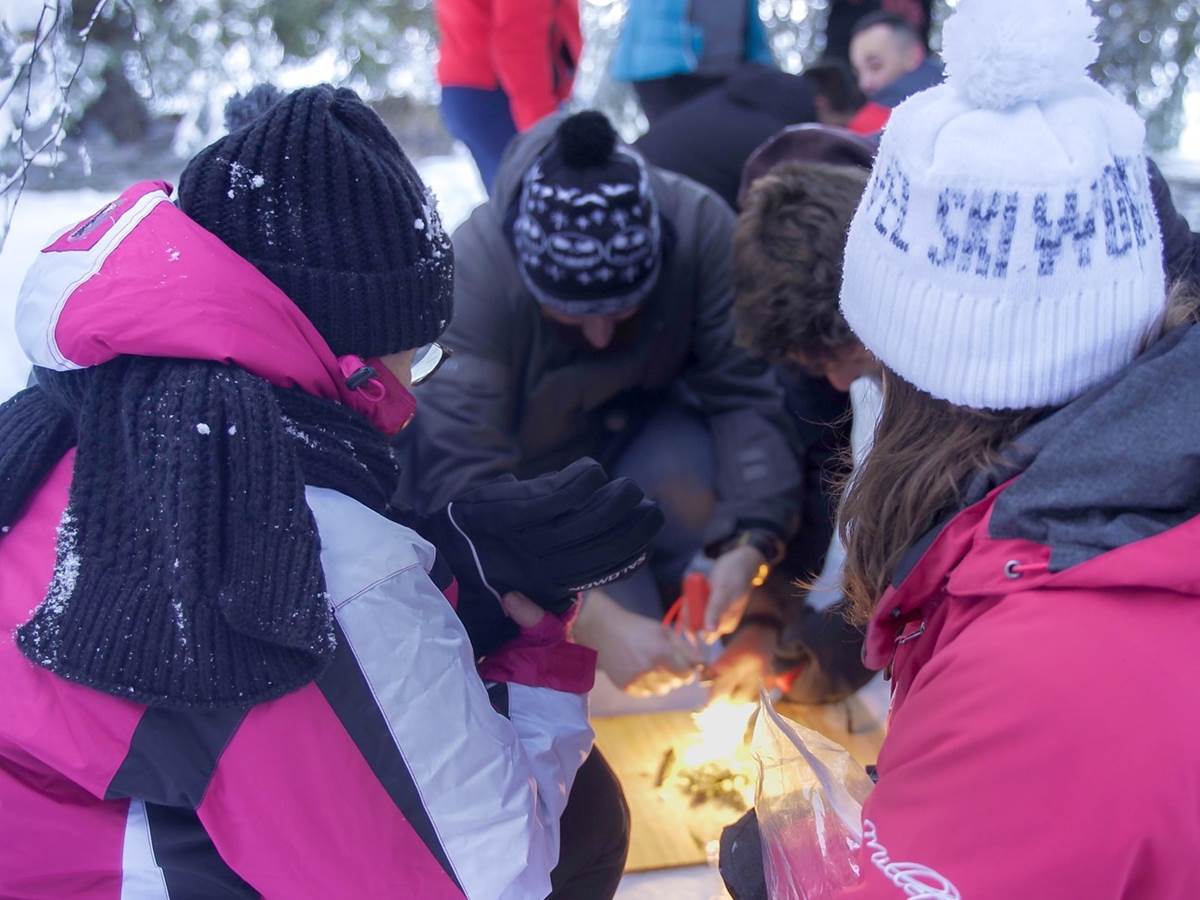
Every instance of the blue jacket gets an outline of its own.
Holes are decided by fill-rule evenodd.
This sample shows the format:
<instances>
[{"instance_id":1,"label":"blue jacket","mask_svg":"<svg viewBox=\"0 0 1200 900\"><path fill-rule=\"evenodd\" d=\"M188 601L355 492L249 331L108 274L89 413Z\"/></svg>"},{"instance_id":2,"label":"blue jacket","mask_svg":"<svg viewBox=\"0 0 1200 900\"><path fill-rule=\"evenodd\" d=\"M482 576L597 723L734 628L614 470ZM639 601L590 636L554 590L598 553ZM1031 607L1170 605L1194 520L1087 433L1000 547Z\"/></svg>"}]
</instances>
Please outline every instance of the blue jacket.
<instances>
[{"instance_id":1,"label":"blue jacket","mask_svg":"<svg viewBox=\"0 0 1200 900\"><path fill-rule=\"evenodd\" d=\"M619 81L641 81L695 72L704 49L704 34L690 19L688 14L689 0L632 0L621 34L612 65L612 77ZM774 59L769 46L765 27L757 12L757 0L745 0L747 23L746 60L773 66Z\"/></svg>"},{"instance_id":2,"label":"blue jacket","mask_svg":"<svg viewBox=\"0 0 1200 900\"><path fill-rule=\"evenodd\" d=\"M870 98L875 103L893 109L914 95L942 83L945 77L944 65L935 58L927 58L917 69L900 77L880 90Z\"/></svg>"}]
</instances>

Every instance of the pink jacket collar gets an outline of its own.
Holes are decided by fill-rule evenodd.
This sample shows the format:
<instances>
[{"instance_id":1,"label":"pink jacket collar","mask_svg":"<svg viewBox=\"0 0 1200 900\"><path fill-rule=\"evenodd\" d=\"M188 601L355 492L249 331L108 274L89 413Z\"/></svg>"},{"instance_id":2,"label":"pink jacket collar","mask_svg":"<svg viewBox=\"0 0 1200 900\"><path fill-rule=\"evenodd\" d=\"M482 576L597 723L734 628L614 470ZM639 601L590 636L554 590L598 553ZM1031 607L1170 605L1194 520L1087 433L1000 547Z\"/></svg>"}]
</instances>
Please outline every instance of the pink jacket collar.
<instances>
[{"instance_id":1,"label":"pink jacket collar","mask_svg":"<svg viewBox=\"0 0 1200 900\"><path fill-rule=\"evenodd\" d=\"M960 511L940 532L903 580L883 595L868 626L862 657L867 668L882 670L891 663L897 647L923 632L935 605L944 597L997 598L1044 588L1058 590L1094 590L1151 589L1193 598L1200 590L1200 558L1193 552L1200 539L1200 516L1156 535L1118 548L1085 562L1056 573L1050 566L1050 547L1030 540L992 537L989 528L997 500L1014 482L1009 481L993 489L984 499Z\"/></svg>"},{"instance_id":2,"label":"pink jacket collar","mask_svg":"<svg viewBox=\"0 0 1200 900\"><path fill-rule=\"evenodd\" d=\"M141 182L90 217L60 233L40 254L21 287L15 322L21 346L35 365L61 371L96 366L121 355L210 360L241 367L279 386L290 387L352 407L386 433L397 433L412 415L413 397L379 364L368 390L348 388L346 378L365 363L356 357L338 357L295 304L266 277L170 202L171 185L161 182Z\"/></svg>"}]
</instances>

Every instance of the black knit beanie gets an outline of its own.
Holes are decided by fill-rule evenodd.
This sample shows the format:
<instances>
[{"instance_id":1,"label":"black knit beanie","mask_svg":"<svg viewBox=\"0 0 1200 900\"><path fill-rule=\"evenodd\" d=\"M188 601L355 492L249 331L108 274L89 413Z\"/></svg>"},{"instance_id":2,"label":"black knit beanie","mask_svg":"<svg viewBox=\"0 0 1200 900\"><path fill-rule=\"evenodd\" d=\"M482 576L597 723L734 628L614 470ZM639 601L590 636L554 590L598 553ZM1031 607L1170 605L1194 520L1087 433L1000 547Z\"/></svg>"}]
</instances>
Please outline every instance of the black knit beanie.
<instances>
[{"instance_id":1,"label":"black knit beanie","mask_svg":"<svg viewBox=\"0 0 1200 900\"><path fill-rule=\"evenodd\" d=\"M452 313L453 251L427 187L381 119L351 90L321 85L282 96L260 87L227 111L227 121L236 129L195 155L183 173L179 189L180 208L262 272L295 302L338 355L379 356L424 345L441 334Z\"/></svg>"},{"instance_id":2,"label":"black knit beanie","mask_svg":"<svg viewBox=\"0 0 1200 900\"><path fill-rule=\"evenodd\" d=\"M623 313L640 305L657 283L662 261L662 231L656 202L650 188L646 166L638 155L618 143L616 132L604 114L587 110L564 119L548 147L526 173L512 230L519 270L528 289L542 305L570 315L607 315Z\"/></svg>"}]
</instances>

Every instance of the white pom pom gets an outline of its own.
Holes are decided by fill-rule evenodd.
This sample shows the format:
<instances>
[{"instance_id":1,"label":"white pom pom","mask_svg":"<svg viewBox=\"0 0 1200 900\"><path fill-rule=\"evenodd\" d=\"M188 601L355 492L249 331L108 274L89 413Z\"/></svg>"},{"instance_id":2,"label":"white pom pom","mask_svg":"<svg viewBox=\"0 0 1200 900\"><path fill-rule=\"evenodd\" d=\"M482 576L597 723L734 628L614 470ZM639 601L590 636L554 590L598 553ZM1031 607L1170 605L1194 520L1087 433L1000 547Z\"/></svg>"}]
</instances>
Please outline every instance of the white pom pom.
<instances>
[{"instance_id":1,"label":"white pom pom","mask_svg":"<svg viewBox=\"0 0 1200 900\"><path fill-rule=\"evenodd\" d=\"M943 32L943 55L948 71L948 81L965 101L979 108L1005 110L1025 102L1037 102L1074 88L1098 57L1099 46L1095 36L1097 21L1085 0L959 0L960 8L947 22Z\"/></svg>"}]
</instances>

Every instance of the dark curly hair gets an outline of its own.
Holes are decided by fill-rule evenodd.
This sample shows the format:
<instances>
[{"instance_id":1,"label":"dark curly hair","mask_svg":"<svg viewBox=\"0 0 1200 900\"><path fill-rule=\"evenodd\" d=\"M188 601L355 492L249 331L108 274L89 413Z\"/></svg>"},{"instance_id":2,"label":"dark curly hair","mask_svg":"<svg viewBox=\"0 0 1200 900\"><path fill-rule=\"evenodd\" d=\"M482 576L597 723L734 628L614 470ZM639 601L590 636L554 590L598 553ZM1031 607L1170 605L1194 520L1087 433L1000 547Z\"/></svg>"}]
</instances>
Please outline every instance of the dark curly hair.
<instances>
[{"instance_id":1,"label":"dark curly hair","mask_svg":"<svg viewBox=\"0 0 1200 900\"><path fill-rule=\"evenodd\" d=\"M786 162L755 182L745 201L735 232L733 273L738 344L771 363L782 363L797 352L812 361L823 361L857 341L838 308L846 238L851 220L864 192L869 174L858 168L806 162Z\"/></svg>"}]
</instances>

